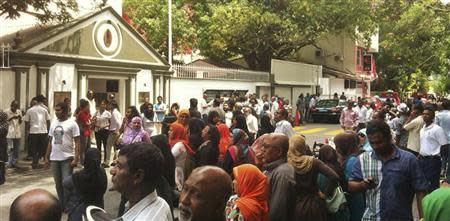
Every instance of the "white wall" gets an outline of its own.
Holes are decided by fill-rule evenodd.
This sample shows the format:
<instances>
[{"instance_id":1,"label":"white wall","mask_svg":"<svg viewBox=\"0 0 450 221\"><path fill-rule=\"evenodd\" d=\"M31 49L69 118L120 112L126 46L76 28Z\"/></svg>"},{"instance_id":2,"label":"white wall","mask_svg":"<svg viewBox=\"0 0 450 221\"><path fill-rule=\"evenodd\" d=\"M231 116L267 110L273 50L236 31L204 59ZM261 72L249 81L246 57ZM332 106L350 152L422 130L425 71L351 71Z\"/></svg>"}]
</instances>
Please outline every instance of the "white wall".
<instances>
[{"instance_id":1,"label":"white wall","mask_svg":"<svg viewBox=\"0 0 450 221\"><path fill-rule=\"evenodd\" d=\"M71 92L71 109L74 110L76 109L77 95L77 75L75 71L75 64L69 64L57 63L50 68L49 75L49 94L48 101L50 112L51 117L54 118L54 92L57 91ZM61 83L64 80L66 84Z\"/></svg>"},{"instance_id":2,"label":"white wall","mask_svg":"<svg viewBox=\"0 0 450 221\"><path fill-rule=\"evenodd\" d=\"M14 72L10 70L1 70L0 68L0 109L4 109L9 108L10 104L15 98L15 90L16 84L11 82L15 82L15 72ZM21 110L22 109L26 108L21 106Z\"/></svg>"},{"instance_id":3,"label":"white wall","mask_svg":"<svg viewBox=\"0 0 450 221\"><path fill-rule=\"evenodd\" d=\"M271 64L271 74L273 74L275 78L276 83L284 84L311 85L316 85L318 82L318 78L322 77L322 67L318 65L312 65L304 63L298 62L294 62L286 61L282 60L272 59Z\"/></svg>"},{"instance_id":4,"label":"white wall","mask_svg":"<svg viewBox=\"0 0 450 221\"><path fill-rule=\"evenodd\" d=\"M199 99L199 104L202 97L203 91L211 89L224 90L247 90L251 93L256 93L256 86L257 82L250 82L228 81L209 80L189 79L184 79L172 78L171 81L170 93L171 95L171 104L176 102L180 104L181 108L189 108L189 99L194 98Z\"/></svg>"},{"instance_id":5,"label":"white wall","mask_svg":"<svg viewBox=\"0 0 450 221\"><path fill-rule=\"evenodd\" d=\"M32 98L36 96L38 95L36 94L38 85L37 84L37 75L38 75L37 71L37 67L34 65L33 64L30 68L29 75L29 87L28 96L29 100L27 101L28 105ZM44 91L42 93L45 97L45 91ZM45 79L44 80L45 82Z\"/></svg>"},{"instance_id":6,"label":"white wall","mask_svg":"<svg viewBox=\"0 0 450 221\"><path fill-rule=\"evenodd\" d=\"M139 92L149 92L150 94L150 100L151 102L152 94L152 75L151 70L141 70L141 71L137 73L136 80L136 102L135 100L136 106L139 106L143 103L139 102Z\"/></svg>"}]
</instances>

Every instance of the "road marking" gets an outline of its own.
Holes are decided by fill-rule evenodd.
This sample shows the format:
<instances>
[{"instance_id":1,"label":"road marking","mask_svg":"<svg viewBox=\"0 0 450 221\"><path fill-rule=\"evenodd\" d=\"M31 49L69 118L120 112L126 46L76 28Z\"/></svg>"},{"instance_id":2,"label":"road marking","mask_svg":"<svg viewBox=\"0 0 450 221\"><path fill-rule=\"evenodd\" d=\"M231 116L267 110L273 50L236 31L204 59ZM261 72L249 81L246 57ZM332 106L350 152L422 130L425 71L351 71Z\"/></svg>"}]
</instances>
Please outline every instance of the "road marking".
<instances>
[{"instance_id":1,"label":"road marking","mask_svg":"<svg viewBox=\"0 0 450 221\"><path fill-rule=\"evenodd\" d=\"M334 136L340 133L344 132L343 129L336 129L338 130L333 130L326 133L324 134L327 135Z\"/></svg>"},{"instance_id":2,"label":"road marking","mask_svg":"<svg viewBox=\"0 0 450 221\"><path fill-rule=\"evenodd\" d=\"M297 131L298 133L303 134L311 134L321 132L327 130L327 128L314 128L310 129Z\"/></svg>"},{"instance_id":3,"label":"road marking","mask_svg":"<svg viewBox=\"0 0 450 221\"><path fill-rule=\"evenodd\" d=\"M305 129L305 126L297 126L293 128L293 130L298 132L299 131Z\"/></svg>"}]
</instances>

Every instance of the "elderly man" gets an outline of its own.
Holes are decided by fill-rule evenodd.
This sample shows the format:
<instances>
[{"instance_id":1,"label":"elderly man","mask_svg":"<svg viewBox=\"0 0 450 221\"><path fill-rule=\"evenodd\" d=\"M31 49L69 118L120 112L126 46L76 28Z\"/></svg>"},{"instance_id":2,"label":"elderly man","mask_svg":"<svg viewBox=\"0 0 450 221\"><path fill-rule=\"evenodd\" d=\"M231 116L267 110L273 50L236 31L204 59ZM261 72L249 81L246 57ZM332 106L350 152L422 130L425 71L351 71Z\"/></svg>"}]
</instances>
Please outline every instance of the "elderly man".
<instances>
[{"instance_id":1,"label":"elderly man","mask_svg":"<svg viewBox=\"0 0 450 221\"><path fill-rule=\"evenodd\" d=\"M129 209L120 219L128 221L138 221L142 220L149 221L171 221L172 219L169 205L161 198L157 196L156 190L156 186L162 175L163 167L163 157L158 148L152 144L144 143L136 143L125 146L120 150L116 165L110 172L112 176L113 189L116 190L129 200L125 207Z\"/></svg>"},{"instance_id":2,"label":"elderly man","mask_svg":"<svg viewBox=\"0 0 450 221\"><path fill-rule=\"evenodd\" d=\"M349 176L348 186L349 192L356 192L365 191L366 199L366 208L362 220L413 220L412 211L412 205L415 193L417 196L417 204L420 216L422 217L421 204L424 193L428 189L428 184L416 158L413 154L398 148L392 143L392 136L389 126L383 121L370 121L367 126L367 135L373 150L372 152L365 152L359 156Z\"/></svg>"},{"instance_id":3,"label":"elderly man","mask_svg":"<svg viewBox=\"0 0 450 221\"><path fill-rule=\"evenodd\" d=\"M62 211L60 204L59 205L58 200L52 194L45 190L41 189L33 189L22 194L15 199L11 205L10 210L10 214L9 221L23 221L25 220L30 221L61 221Z\"/></svg>"},{"instance_id":4,"label":"elderly man","mask_svg":"<svg viewBox=\"0 0 450 221\"><path fill-rule=\"evenodd\" d=\"M289 138L296 134L292 127L291 123L287 121L288 115L288 113L286 109L279 109L275 112L274 117L274 119L276 123L275 133L280 133L285 135Z\"/></svg>"},{"instance_id":5,"label":"elderly man","mask_svg":"<svg viewBox=\"0 0 450 221\"><path fill-rule=\"evenodd\" d=\"M291 165L287 163L287 154L289 147L289 139L286 135L277 133L271 133L263 140L263 162L265 165L265 172L268 176L269 188L269 221L287 221L292 220L295 203L295 189L294 169Z\"/></svg>"},{"instance_id":6,"label":"elderly man","mask_svg":"<svg viewBox=\"0 0 450 221\"><path fill-rule=\"evenodd\" d=\"M179 221L225 221L225 209L226 203L232 192L232 183L231 179L227 173L219 167L211 166L203 166L194 170L184 184L183 190L180 195L180 205L179 203L180 214Z\"/></svg>"}]
</instances>

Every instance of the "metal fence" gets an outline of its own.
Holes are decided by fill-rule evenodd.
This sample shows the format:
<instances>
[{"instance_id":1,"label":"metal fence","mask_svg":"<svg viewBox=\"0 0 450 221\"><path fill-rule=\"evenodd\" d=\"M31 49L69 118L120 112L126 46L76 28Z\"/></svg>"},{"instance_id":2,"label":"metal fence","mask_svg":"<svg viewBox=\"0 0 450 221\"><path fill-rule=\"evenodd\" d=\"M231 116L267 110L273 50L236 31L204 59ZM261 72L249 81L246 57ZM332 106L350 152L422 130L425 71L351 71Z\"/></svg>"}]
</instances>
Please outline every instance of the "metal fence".
<instances>
[{"instance_id":1,"label":"metal fence","mask_svg":"<svg viewBox=\"0 0 450 221\"><path fill-rule=\"evenodd\" d=\"M0 67L3 68L8 68L10 65L10 54L11 48L10 44L6 44L2 43L0 47L1 53Z\"/></svg>"},{"instance_id":2,"label":"metal fence","mask_svg":"<svg viewBox=\"0 0 450 221\"><path fill-rule=\"evenodd\" d=\"M246 70L227 68L206 67L198 66L186 66L175 64L172 67L174 71L174 77L179 78L202 79L225 80L247 81L270 82L270 76L269 72L263 72Z\"/></svg>"}]
</instances>

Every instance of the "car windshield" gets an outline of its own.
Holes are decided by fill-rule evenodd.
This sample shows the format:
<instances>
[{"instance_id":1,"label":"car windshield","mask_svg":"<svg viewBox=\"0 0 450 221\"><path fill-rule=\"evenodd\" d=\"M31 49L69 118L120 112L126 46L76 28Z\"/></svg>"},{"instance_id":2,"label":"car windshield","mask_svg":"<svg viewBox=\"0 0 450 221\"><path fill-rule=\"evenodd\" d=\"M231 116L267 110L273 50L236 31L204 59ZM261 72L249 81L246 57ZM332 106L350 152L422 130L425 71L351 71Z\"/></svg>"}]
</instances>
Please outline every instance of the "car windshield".
<instances>
[{"instance_id":1,"label":"car windshield","mask_svg":"<svg viewBox=\"0 0 450 221\"><path fill-rule=\"evenodd\" d=\"M318 100L316 107L323 107L327 108L332 107L336 107L338 103L338 100L320 100L319 102Z\"/></svg>"},{"instance_id":2,"label":"car windshield","mask_svg":"<svg viewBox=\"0 0 450 221\"><path fill-rule=\"evenodd\" d=\"M345 106L345 108L348 104L348 102L346 101L340 100L338 106Z\"/></svg>"}]
</instances>

